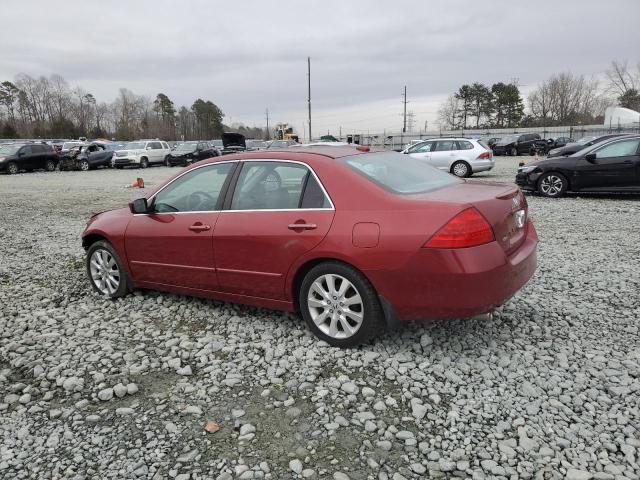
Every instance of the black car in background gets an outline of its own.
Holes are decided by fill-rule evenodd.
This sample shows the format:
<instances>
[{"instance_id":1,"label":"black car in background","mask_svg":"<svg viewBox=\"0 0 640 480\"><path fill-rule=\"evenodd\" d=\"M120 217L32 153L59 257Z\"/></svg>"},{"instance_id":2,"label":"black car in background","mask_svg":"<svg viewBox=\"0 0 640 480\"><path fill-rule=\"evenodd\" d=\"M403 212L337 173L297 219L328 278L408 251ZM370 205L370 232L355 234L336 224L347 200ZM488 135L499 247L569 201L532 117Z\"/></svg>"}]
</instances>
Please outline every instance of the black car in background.
<instances>
[{"instance_id":1,"label":"black car in background","mask_svg":"<svg viewBox=\"0 0 640 480\"><path fill-rule=\"evenodd\" d=\"M486 142L487 146L492 150L493 150L496 143L501 140L501 137L491 137L486 140Z\"/></svg>"},{"instance_id":2,"label":"black car in background","mask_svg":"<svg viewBox=\"0 0 640 480\"><path fill-rule=\"evenodd\" d=\"M245 139L244 135L238 133L226 132L222 134L222 138L223 148L221 153L224 155L234 153L245 151L247 148Z\"/></svg>"},{"instance_id":3,"label":"black car in background","mask_svg":"<svg viewBox=\"0 0 640 480\"><path fill-rule=\"evenodd\" d=\"M54 171L57 167L59 159L57 153L51 145L40 143L33 143L27 144L15 143L0 146L0 171L5 171L10 174L15 174L21 171L30 171L39 169L43 169L49 171Z\"/></svg>"},{"instance_id":4,"label":"black car in background","mask_svg":"<svg viewBox=\"0 0 640 480\"><path fill-rule=\"evenodd\" d=\"M185 166L198 161L209 158L214 157L219 155L219 151L208 142L200 141L186 141L188 142L183 142L176 146L165 159L166 166L177 166L175 165Z\"/></svg>"},{"instance_id":5,"label":"black car in background","mask_svg":"<svg viewBox=\"0 0 640 480\"><path fill-rule=\"evenodd\" d=\"M640 192L640 135L628 135L623 137L606 140L586 148L570 156L542 159L520 167L516 176L516 183L524 190L535 191L546 197L559 197L568 192Z\"/></svg>"},{"instance_id":6,"label":"black car in background","mask_svg":"<svg viewBox=\"0 0 640 480\"><path fill-rule=\"evenodd\" d=\"M624 134L606 134L608 135L596 136L586 136L572 143L568 143L563 147L551 149L548 153L548 157L553 158L553 157L568 156L580 151L581 150L606 140L623 136Z\"/></svg>"},{"instance_id":7,"label":"black car in background","mask_svg":"<svg viewBox=\"0 0 640 480\"><path fill-rule=\"evenodd\" d=\"M495 143L493 149L494 155L511 155L513 156L527 154L532 154L536 149L540 153L546 153L546 140L541 139L540 134L534 134L528 133L526 134L516 134L505 136Z\"/></svg>"},{"instance_id":8,"label":"black car in background","mask_svg":"<svg viewBox=\"0 0 640 480\"><path fill-rule=\"evenodd\" d=\"M548 150L556 148L560 148L563 147L569 143L574 143L575 141L574 139L567 137L557 137L555 138L551 138L547 140L547 148Z\"/></svg>"}]
</instances>

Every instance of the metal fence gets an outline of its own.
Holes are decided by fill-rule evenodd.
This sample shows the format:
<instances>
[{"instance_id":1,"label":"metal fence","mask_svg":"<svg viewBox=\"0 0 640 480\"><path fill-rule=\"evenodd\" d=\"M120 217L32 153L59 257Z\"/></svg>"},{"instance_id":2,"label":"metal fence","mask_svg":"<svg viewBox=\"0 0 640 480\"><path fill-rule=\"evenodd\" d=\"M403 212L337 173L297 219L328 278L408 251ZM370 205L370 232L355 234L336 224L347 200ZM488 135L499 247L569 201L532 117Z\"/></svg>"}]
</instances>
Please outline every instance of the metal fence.
<instances>
[{"instance_id":1,"label":"metal fence","mask_svg":"<svg viewBox=\"0 0 640 480\"><path fill-rule=\"evenodd\" d=\"M529 133L537 133L543 138L569 137L576 140L585 136L597 136L615 133L635 133L640 134L640 121L635 124L627 124L623 126L588 125L527 128L497 129L469 129L453 131L429 131L417 133L408 133L354 134L343 136L342 140L374 147L382 147L396 150L401 149L413 141L424 140L432 138L461 137L488 139L494 137L502 137L507 135Z\"/></svg>"}]
</instances>

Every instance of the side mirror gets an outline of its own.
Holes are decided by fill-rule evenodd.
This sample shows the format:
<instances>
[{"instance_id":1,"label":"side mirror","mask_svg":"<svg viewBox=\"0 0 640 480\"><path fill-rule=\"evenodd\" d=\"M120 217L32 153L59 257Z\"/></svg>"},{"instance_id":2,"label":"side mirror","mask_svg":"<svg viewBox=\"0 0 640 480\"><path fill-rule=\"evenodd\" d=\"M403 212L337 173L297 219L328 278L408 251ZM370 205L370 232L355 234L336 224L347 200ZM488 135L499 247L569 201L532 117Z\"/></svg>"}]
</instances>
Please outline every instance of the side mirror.
<instances>
[{"instance_id":1,"label":"side mirror","mask_svg":"<svg viewBox=\"0 0 640 480\"><path fill-rule=\"evenodd\" d=\"M596 153L590 152L592 153L588 153L585 157L585 160L591 163L595 163L596 157L597 159Z\"/></svg>"},{"instance_id":2,"label":"side mirror","mask_svg":"<svg viewBox=\"0 0 640 480\"><path fill-rule=\"evenodd\" d=\"M130 209L133 214L143 214L148 213L148 207L147 200L145 197L136 199L129 203Z\"/></svg>"}]
</instances>

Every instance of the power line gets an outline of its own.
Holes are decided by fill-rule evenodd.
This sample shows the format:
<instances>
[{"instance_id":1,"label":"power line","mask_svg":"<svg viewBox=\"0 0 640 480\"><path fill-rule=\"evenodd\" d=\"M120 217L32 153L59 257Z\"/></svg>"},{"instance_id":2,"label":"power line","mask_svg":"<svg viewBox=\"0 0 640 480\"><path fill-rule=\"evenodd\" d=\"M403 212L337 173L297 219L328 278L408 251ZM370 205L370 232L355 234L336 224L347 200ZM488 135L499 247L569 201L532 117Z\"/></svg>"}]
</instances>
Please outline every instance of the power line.
<instances>
[{"instance_id":1,"label":"power line","mask_svg":"<svg viewBox=\"0 0 640 480\"><path fill-rule=\"evenodd\" d=\"M312 140L311 115L311 84L310 61L310 57L308 57L308 116L309 138L309 142L313 141Z\"/></svg>"},{"instance_id":2,"label":"power line","mask_svg":"<svg viewBox=\"0 0 640 480\"><path fill-rule=\"evenodd\" d=\"M407 118L407 89L405 84L404 89L403 112L403 127L402 132L406 134Z\"/></svg>"}]
</instances>

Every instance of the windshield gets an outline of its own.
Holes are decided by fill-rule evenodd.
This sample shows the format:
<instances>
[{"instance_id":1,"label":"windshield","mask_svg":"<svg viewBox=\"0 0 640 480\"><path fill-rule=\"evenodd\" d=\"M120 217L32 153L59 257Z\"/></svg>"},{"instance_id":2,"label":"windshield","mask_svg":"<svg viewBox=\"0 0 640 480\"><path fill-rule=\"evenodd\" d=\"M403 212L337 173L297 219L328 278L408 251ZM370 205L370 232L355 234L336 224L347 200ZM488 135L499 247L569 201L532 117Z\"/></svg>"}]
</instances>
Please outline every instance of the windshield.
<instances>
[{"instance_id":1,"label":"windshield","mask_svg":"<svg viewBox=\"0 0 640 480\"><path fill-rule=\"evenodd\" d=\"M509 135L511 136L502 137L499 141L498 143L503 144L508 144L517 141L519 137L519 135Z\"/></svg>"},{"instance_id":2,"label":"windshield","mask_svg":"<svg viewBox=\"0 0 640 480\"><path fill-rule=\"evenodd\" d=\"M581 144L585 144L597 138L598 137L592 136L586 136L577 140L576 143Z\"/></svg>"},{"instance_id":3,"label":"windshield","mask_svg":"<svg viewBox=\"0 0 640 480\"><path fill-rule=\"evenodd\" d=\"M22 145L2 145L4 146L0 146L0 155L11 155L16 153Z\"/></svg>"},{"instance_id":4,"label":"windshield","mask_svg":"<svg viewBox=\"0 0 640 480\"><path fill-rule=\"evenodd\" d=\"M130 142L125 145L125 149L130 150L135 150L144 149L145 147L145 143L143 142Z\"/></svg>"},{"instance_id":5,"label":"windshield","mask_svg":"<svg viewBox=\"0 0 640 480\"><path fill-rule=\"evenodd\" d=\"M344 157L338 160L345 164L351 169L377 185L390 192L401 194L409 194L424 193L463 181L448 173L439 170L418 159L395 152L381 152L377 153Z\"/></svg>"},{"instance_id":6,"label":"windshield","mask_svg":"<svg viewBox=\"0 0 640 480\"><path fill-rule=\"evenodd\" d=\"M178 151L180 151L191 152L195 150L197 146L197 143L183 143L179 145L173 150Z\"/></svg>"}]
</instances>

